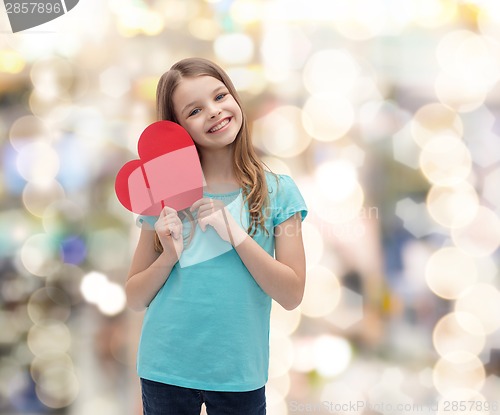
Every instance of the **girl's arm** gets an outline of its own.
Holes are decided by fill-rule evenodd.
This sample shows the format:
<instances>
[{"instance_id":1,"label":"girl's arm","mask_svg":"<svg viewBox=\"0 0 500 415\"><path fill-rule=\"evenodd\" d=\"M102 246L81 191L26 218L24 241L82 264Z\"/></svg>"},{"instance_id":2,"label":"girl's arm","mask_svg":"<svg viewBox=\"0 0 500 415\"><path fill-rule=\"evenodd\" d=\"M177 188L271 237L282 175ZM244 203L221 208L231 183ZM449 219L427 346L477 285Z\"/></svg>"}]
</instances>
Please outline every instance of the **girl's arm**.
<instances>
[{"instance_id":1,"label":"girl's arm","mask_svg":"<svg viewBox=\"0 0 500 415\"><path fill-rule=\"evenodd\" d=\"M162 210L154 226L154 231L142 228L138 244L133 258L125 288L129 307L139 312L146 308L166 281L183 250L182 223L175 209L165 206ZM156 252L154 248L155 232L156 232L163 248L162 254Z\"/></svg>"},{"instance_id":2,"label":"girl's arm","mask_svg":"<svg viewBox=\"0 0 500 415\"><path fill-rule=\"evenodd\" d=\"M125 287L127 298L127 303L130 308L136 311L142 311L146 308L167 279L173 267L177 261L177 257L169 254L172 251L165 249L161 254L155 251L154 246L154 237L155 231L142 229L137 247L133 257Z\"/></svg>"},{"instance_id":3,"label":"girl's arm","mask_svg":"<svg viewBox=\"0 0 500 415\"><path fill-rule=\"evenodd\" d=\"M291 310L295 308L301 303L305 286L306 264L301 229L301 214L297 213L291 217L275 227L275 255L276 259L271 256L255 241L251 237L247 237L235 247L241 259L255 280L264 291L287 310Z\"/></svg>"}]
</instances>

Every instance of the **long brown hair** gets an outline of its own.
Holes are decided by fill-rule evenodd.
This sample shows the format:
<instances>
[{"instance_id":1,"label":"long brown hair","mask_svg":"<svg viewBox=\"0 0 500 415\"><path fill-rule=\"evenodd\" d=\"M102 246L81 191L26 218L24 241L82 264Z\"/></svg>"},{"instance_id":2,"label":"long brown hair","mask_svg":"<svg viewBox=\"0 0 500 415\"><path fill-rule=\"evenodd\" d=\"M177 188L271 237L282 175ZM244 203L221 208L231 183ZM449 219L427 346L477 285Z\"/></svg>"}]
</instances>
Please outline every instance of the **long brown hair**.
<instances>
[{"instance_id":1,"label":"long brown hair","mask_svg":"<svg viewBox=\"0 0 500 415\"><path fill-rule=\"evenodd\" d=\"M264 224L265 218L262 212L269 203L267 186L264 168L255 151L252 144L246 115L242 107L241 100L232 82L223 69L209 60L201 58L188 58L175 63L160 79L157 87L156 102L158 120L168 120L178 123L175 114L172 97L176 88L183 79L201 76L210 76L222 82L226 87L241 109L242 113L242 126L231 146L233 151L233 170L235 177L241 188L245 203L248 202L250 219L250 223L247 231L253 238L259 226L266 234L270 234ZM156 235L155 249L161 250L161 245Z\"/></svg>"}]
</instances>

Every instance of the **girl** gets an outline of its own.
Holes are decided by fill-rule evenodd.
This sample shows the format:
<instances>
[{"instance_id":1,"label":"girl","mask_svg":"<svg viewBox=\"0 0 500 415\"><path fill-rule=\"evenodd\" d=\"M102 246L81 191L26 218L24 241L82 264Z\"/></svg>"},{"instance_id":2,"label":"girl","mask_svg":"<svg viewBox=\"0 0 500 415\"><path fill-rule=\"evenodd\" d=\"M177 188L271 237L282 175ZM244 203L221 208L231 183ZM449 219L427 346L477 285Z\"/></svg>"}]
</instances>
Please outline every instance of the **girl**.
<instances>
[{"instance_id":1,"label":"girl","mask_svg":"<svg viewBox=\"0 0 500 415\"><path fill-rule=\"evenodd\" d=\"M159 217L139 217L137 221L143 225L126 284L126 290L129 306L138 311L146 309L138 353L137 369L141 380L144 415L199 415L202 403L206 405L208 415L260 415L266 412L264 385L267 381L271 298L289 311L298 306L302 299L305 281L305 258L301 232L301 222L307 214L305 203L293 180L289 176L273 174L264 170L252 146L246 119L237 93L230 79L220 67L205 59L191 58L176 63L161 77L157 90L158 119L174 121L185 128L192 138L198 151L206 184L202 197L180 216L173 208L165 207Z\"/></svg>"}]
</instances>

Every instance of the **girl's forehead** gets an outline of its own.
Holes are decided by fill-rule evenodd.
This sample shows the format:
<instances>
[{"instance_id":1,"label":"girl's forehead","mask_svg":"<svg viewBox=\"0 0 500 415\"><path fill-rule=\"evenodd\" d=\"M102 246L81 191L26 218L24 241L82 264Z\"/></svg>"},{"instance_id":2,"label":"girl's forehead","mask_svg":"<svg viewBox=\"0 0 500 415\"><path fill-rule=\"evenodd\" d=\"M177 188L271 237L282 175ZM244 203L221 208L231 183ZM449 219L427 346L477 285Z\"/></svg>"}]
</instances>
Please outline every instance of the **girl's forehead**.
<instances>
[{"instance_id":1,"label":"girl's forehead","mask_svg":"<svg viewBox=\"0 0 500 415\"><path fill-rule=\"evenodd\" d=\"M201 90L208 89L222 85L225 85L221 81L209 75L202 75L194 77L186 77L181 80L178 87L185 87L182 89L192 88L196 90Z\"/></svg>"}]
</instances>

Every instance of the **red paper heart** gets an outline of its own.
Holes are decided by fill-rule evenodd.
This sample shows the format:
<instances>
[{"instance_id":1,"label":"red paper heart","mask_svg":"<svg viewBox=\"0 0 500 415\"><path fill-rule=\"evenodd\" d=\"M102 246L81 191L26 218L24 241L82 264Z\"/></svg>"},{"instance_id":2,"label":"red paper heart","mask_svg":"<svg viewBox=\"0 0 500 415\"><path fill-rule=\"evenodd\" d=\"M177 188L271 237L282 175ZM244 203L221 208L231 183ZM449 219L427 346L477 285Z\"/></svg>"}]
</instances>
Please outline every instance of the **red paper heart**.
<instances>
[{"instance_id":1,"label":"red paper heart","mask_svg":"<svg viewBox=\"0 0 500 415\"><path fill-rule=\"evenodd\" d=\"M168 121L158 121L148 126L141 135L138 142L138 152L140 159L127 162L117 174L115 182L115 191L120 203L127 209L138 214L158 216L165 205L181 210L191 206L194 202L202 197L203 191L203 175L198 155L193 141L185 129L175 123Z\"/></svg>"}]
</instances>

